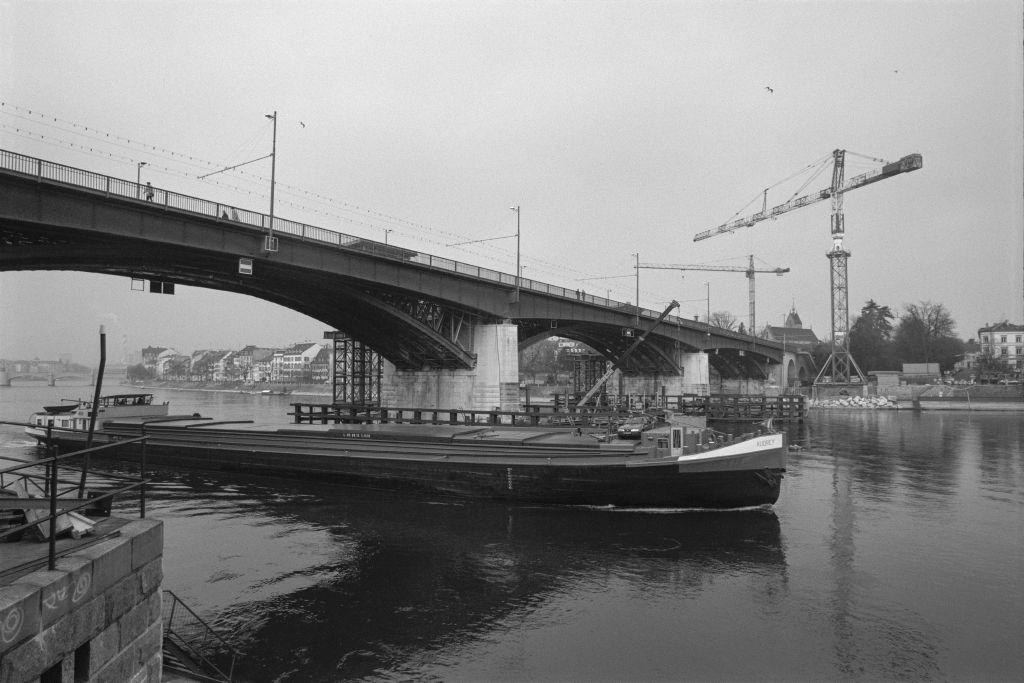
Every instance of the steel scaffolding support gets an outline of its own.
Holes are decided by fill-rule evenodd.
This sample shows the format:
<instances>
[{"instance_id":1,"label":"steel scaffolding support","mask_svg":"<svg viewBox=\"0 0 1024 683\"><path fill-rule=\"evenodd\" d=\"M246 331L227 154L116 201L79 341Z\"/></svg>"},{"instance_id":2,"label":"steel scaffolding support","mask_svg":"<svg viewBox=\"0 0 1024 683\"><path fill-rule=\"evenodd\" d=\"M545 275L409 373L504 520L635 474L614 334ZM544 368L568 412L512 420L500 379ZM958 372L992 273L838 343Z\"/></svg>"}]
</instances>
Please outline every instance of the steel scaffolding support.
<instances>
[{"instance_id":1,"label":"steel scaffolding support","mask_svg":"<svg viewBox=\"0 0 1024 683\"><path fill-rule=\"evenodd\" d=\"M598 354L589 354L573 356L573 372L572 376L573 388L573 395L580 396L596 385L601 378L606 373L609 363L604 357ZM600 405L606 402L606 391L602 388L595 402Z\"/></svg>"},{"instance_id":2,"label":"steel scaffolding support","mask_svg":"<svg viewBox=\"0 0 1024 683\"><path fill-rule=\"evenodd\" d=\"M346 405L362 407L380 407L383 366L383 361L381 356L363 343L339 332L324 333L333 340L332 392L334 405Z\"/></svg>"}]
</instances>

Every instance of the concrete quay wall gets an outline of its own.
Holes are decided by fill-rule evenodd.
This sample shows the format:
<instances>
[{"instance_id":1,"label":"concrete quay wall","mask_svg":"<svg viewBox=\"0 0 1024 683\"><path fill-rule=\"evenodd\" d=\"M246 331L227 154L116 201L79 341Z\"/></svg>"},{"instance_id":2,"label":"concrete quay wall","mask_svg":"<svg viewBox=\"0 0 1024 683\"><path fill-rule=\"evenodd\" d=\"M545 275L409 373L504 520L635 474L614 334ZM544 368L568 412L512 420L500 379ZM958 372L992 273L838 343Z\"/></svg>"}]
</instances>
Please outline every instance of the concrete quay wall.
<instances>
[{"instance_id":1,"label":"concrete quay wall","mask_svg":"<svg viewBox=\"0 0 1024 683\"><path fill-rule=\"evenodd\" d=\"M57 560L55 571L38 570L0 586L0 683L139 683L160 681L162 666L162 622L161 603L163 524L157 520L139 519L123 525L116 536L85 547Z\"/></svg>"}]
</instances>

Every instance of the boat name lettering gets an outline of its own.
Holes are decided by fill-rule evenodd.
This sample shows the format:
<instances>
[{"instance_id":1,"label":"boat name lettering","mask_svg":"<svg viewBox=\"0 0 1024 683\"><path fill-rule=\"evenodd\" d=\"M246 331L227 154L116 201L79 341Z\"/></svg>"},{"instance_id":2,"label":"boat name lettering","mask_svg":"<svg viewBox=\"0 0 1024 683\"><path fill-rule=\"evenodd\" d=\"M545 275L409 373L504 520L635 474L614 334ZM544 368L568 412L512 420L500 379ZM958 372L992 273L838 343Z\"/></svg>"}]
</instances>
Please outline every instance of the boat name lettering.
<instances>
[{"instance_id":1,"label":"boat name lettering","mask_svg":"<svg viewBox=\"0 0 1024 683\"><path fill-rule=\"evenodd\" d=\"M341 432L341 436L349 438L363 438L367 439L372 438L370 434L359 432Z\"/></svg>"},{"instance_id":2,"label":"boat name lettering","mask_svg":"<svg viewBox=\"0 0 1024 683\"><path fill-rule=\"evenodd\" d=\"M770 447L774 445L774 439L770 438L765 439L758 439L756 442L756 447L760 448L761 447Z\"/></svg>"}]
</instances>

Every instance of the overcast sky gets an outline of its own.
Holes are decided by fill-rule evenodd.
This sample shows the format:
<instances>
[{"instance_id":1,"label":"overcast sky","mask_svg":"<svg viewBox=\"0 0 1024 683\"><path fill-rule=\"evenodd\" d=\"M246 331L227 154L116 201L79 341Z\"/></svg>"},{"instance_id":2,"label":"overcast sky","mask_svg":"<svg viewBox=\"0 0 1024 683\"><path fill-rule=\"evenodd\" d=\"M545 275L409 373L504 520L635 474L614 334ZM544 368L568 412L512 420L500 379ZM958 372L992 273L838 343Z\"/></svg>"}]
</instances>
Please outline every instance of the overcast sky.
<instances>
[{"instance_id":1,"label":"overcast sky","mask_svg":"<svg viewBox=\"0 0 1024 683\"><path fill-rule=\"evenodd\" d=\"M634 253L644 262L743 266L751 253L760 267L790 267L787 276L757 276L757 323L780 324L792 305L821 338L830 333L828 201L728 235L694 243L693 234L760 209L762 191L769 186L768 205L783 203L806 182L805 192L829 187L830 174L797 174L841 148L860 155L847 157L847 178L913 152L923 154L924 168L848 193L845 201L851 316L870 298L899 312L905 303L940 302L952 313L962 339L974 338L979 326L1005 319L1024 323L1022 5L1018 1L826 2L312 2L37 2L0 0L0 147L127 179L149 181L160 187L262 211L269 209L270 159L199 181L196 176L270 154L272 127L265 114L278 111L276 215L513 273L515 266L515 205L521 206L523 276L631 302L635 298ZM100 323L115 351L162 344L183 351L320 340L324 324L252 298L181 286L174 297L136 292L124 278L72 273L0 272L0 358L51 358L66 351L89 363ZM721 309L747 320L747 283L741 273L640 270L640 304L658 310L676 298L687 317ZM506 237L456 248L448 243Z\"/></svg>"}]
</instances>

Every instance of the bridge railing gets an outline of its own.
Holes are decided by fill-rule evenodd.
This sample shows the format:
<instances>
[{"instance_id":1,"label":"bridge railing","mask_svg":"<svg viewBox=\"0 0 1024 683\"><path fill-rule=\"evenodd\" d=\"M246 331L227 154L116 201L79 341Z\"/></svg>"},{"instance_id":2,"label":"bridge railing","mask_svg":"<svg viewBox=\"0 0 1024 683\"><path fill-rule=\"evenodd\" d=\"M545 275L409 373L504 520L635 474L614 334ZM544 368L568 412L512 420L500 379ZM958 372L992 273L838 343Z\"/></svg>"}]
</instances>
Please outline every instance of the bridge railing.
<instances>
[{"instance_id":1,"label":"bridge railing","mask_svg":"<svg viewBox=\"0 0 1024 683\"><path fill-rule=\"evenodd\" d=\"M168 209L224 220L263 231L270 230L269 215L234 206L148 186L0 149L0 169L47 181L85 188L112 196L153 203ZM512 287L516 286L515 275L390 245L324 228L274 216L273 224L274 232L345 249L354 249L380 258L413 263ZM530 279L519 278L519 289L576 300L603 307L638 312L634 305ZM715 335L750 342L751 336L716 327ZM707 325L670 315L664 320L669 324L705 327ZM648 321L658 318L662 312L641 308L638 315Z\"/></svg>"}]
</instances>

